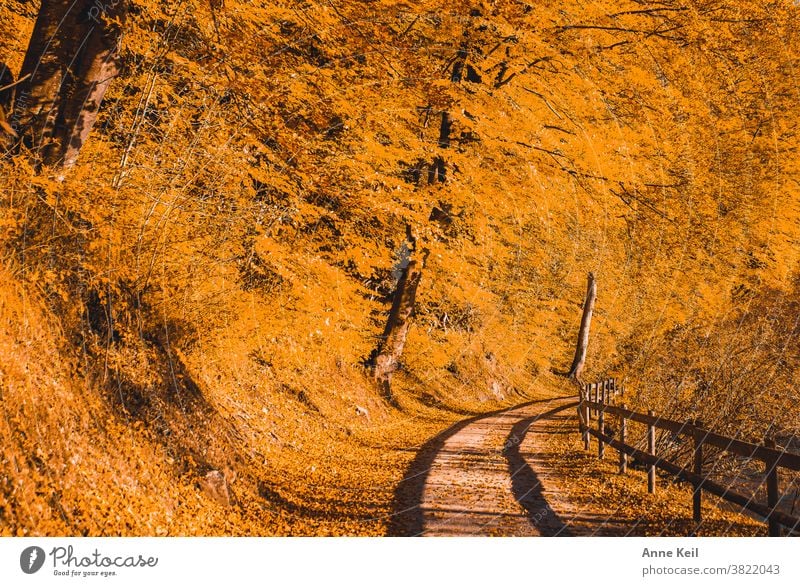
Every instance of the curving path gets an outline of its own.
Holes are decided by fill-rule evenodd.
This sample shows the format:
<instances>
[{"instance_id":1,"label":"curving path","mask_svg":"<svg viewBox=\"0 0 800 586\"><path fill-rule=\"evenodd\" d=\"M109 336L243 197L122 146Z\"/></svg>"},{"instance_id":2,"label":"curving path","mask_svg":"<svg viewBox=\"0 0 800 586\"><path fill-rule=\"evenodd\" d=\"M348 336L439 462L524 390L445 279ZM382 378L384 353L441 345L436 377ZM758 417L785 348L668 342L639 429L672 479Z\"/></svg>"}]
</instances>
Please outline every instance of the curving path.
<instances>
[{"instance_id":1,"label":"curving path","mask_svg":"<svg viewBox=\"0 0 800 586\"><path fill-rule=\"evenodd\" d=\"M396 493L393 519L388 532L393 535L459 536L471 535L524 536L570 535L569 530L549 504L539 478L519 449L530 426L535 421L578 406L573 396L531 402L509 409L470 419L459 423L434 438L421 448ZM530 442L526 442L525 449L530 450Z\"/></svg>"}]
</instances>

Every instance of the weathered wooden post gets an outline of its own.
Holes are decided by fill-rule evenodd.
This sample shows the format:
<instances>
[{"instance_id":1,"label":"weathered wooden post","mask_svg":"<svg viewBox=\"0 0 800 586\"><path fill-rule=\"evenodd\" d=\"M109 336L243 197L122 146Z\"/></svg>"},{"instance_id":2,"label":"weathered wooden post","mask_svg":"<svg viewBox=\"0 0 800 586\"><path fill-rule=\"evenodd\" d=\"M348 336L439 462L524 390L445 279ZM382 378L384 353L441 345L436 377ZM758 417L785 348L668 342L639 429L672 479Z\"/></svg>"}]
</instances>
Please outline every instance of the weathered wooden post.
<instances>
[{"instance_id":1,"label":"weathered wooden post","mask_svg":"<svg viewBox=\"0 0 800 586\"><path fill-rule=\"evenodd\" d=\"M582 432L583 434L584 449L589 451L590 445L590 435L589 431L590 417L590 410L588 404L590 393L590 385L587 383L584 388L584 395L583 400L579 408L582 410L584 425Z\"/></svg>"},{"instance_id":2,"label":"weathered wooden post","mask_svg":"<svg viewBox=\"0 0 800 586\"><path fill-rule=\"evenodd\" d=\"M604 421L605 411L602 407L599 412L598 421L598 430L601 436L604 434ZM603 459L605 452L605 443L602 438L603 437L598 437L598 455L599 459Z\"/></svg>"},{"instance_id":3,"label":"weathered wooden post","mask_svg":"<svg viewBox=\"0 0 800 586\"><path fill-rule=\"evenodd\" d=\"M627 470L628 456L626 452L619 450L619 474L626 474ZM626 441L627 427L627 420L624 414L622 414L620 422L620 441L623 445ZM624 402L621 406L622 409L626 409Z\"/></svg>"},{"instance_id":4,"label":"weathered wooden post","mask_svg":"<svg viewBox=\"0 0 800 586\"><path fill-rule=\"evenodd\" d=\"M693 496L693 519L695 523L700 523L702 519L701 504L702 506L703 466L703 443L705 436L701 428L703 423L698 420L693 423L694 455L694 460L693 473L702 478L693 484L694 489Z\"/></svg>"},{"instance_id":5,"label":"weathered wooden post","mask_svg":"<svg viewBox=\"0 0 800 586\"><path fill-rule=\"evenodd\" d=\"M589 421L590 413L588 405L584 405L584 412L586 423L583 433L584 449L589 451L590 444Z\"/></svg>"},{"instance_id":6,"label":"weathered wooden post","mask_svg":"<svg viewBox=\"0 0 800 586\"><path fill-rule=\"evenodd\" d=\"M648 452L651 456L655 456L655 426L651 421L648 425L647 442L648 440ZM654 464L650 463L648 466L648 493L655 494L656 468ZM652 418L656 417L653 410L649 410L648 415Z\"/></svg>"},{"instance_id":7,"label":"weathered wooden post","mask_svg":"<svg viewBox=\"0 0 800 586\"><path fill-rule=\"evenodd\" d=\"M770 458L765 461L766 468L767 504L771 512L776 510L779 500L779 487L778 464L776 459ZM770 517L768 521L769 525L769 536L773 537L777 537L781 536L781 525ZM764 443L765 447L775 450L776 444L772 437L766 437Z\"/></svg>"}]
</instances>

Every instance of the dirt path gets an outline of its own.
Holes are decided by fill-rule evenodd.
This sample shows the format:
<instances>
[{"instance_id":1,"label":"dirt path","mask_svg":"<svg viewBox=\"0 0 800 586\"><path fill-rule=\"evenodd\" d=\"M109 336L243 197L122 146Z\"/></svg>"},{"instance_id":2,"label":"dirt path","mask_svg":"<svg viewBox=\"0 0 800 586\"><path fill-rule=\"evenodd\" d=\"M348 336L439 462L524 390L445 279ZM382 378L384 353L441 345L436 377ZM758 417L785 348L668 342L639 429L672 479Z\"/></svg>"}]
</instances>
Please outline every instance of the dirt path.
<instances>
[{"instance_id":1,"label":"dirt path","mask_svg":"<svg viewBox=\"0 0 800 586\"><path fill-rule=\"evenodd\" d=\"M520 451L520 445L524 443L527 453L531 450L530 441L524 441L529 426L537 420L576 407L574 398L566 397L532 402L511 409L474 418L455 425L423 446L396 494L395 511L389 534L438 536L493 535L503 536L570 535L569 530L548 503L547 494L537 474Z\"/></svg>"}]
</instances>

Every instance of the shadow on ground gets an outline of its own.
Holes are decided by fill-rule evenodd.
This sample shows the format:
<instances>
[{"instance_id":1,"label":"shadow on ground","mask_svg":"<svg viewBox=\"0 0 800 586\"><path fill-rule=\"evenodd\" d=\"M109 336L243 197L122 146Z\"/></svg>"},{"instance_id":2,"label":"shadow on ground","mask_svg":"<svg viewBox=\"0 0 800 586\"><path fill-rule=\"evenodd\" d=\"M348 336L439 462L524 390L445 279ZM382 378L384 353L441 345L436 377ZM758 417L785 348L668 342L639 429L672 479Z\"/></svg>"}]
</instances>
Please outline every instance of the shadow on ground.
<instances>
[{"instance_id":1,"label":"shadow on ground","mask_svg":"<svg viewBox=\"0 0 800 586\"><path fill-rule=\"evenodd\" d=\"M529 401L509 408L482 414L459 422L435 436L419 448L414 459L408 467L403 478L397 486L393 500L392 517L388 525L387 536L421 536L425 529L421 505L425 488L432 465L442 450L447 440L471 424L483 418L498 415L504 412L554 400L554 398ZM521 491L530 490L531 494L535 494L536 479L523 471L518 484ZM522 483L532 481L527 490ZM530 419L523 422L530 426Z\"/></svg>"},{"instance_id":2,"label":"shadow on ground","mask_svg":"<svg viewBox=\"0 0 800 586\"><path fill-rule=\"evenodd\" d=\"M566 524L553 510L543 495L542 485L534 470L530 466L520 452L520 446L531 425L543 418L549 417L567 409L576 407L578 403L570 403L520 421L513 426L504 451L512 481L512 489L515 499L526 509L531 524L544 536L570 536L571 534Z\"/></svg>"}]
</instances>

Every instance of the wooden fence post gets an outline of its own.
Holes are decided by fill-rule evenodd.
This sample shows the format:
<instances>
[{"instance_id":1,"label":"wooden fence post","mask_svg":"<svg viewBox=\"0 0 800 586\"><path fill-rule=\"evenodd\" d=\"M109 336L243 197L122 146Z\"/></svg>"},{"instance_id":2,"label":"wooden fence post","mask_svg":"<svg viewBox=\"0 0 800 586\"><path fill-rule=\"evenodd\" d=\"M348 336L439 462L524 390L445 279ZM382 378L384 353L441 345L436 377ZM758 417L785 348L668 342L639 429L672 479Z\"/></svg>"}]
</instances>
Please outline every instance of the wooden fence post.
<instances>
[{"instance_id":1,"label":"wooden fence post","mask_svg":"<svg viewBox=\"0 0 800 586\"><path fill-rule=\"evenodd\" d=\"M595 401L596 403L600 403L601 399L601 387L599 382L595 383ZM599 410L596 410L595 416L599 416Z\"/></svg>"},{"instance_id":2,"label":"wooden fence post","mask_svg":"<svg viewBox=\"0 0 800 586\"><path fill-rule=\"evenodd\" d=\"M578 406L579 418L581 425L581 434L584 445L584 450L589 450L589 411L587 403L589 396L589 384L587 383L582 386L580 393L580 401Z\"/></svg>"},{"instance_id":3,"label":"wooden fence post","mask_svg":"<svg viewBox=\"0 0 800 586\"><path fill-rule=\"evenodd\" d=\"M624 451L620 450L619 455L619 474L626 474L627 470L628 456ZM624 415L621 415L620 428L620 442L624 444L626 440L627 428L627 421ZM621 406L624 410L626 407L624 403Z\"/></svg>"},{"instance_id":4,"label":"wooden fence post","mask_svg":"<svg viewBox=\"0 0 800 586\"><path fill-rule=\"evenodd\" d=\"M702 422L695 420L693 433L694 445L694 465L693 470L694 474L702 477L703 473L702 467L703 463L703 447L704 435L701 430ZM702 519L701 504L702 506L702 492L703 480L693 483L694 488L693 499L693 519L695 523L700 523Z\"/></svg>"},{"instance_id":5,"label":"wooden fence post","mask_svg":"<svg viewBox=\"0 0 800 586\"><path fill-rule=\"evenodd\" d=\"M600 409L598 417L598 430L600 434L604 434L604 423L605 409ZM605 452L605 444L603 440L598 436L598 455L599 459L603 459Z\"/></svg>"},{"instance_id":6,"label":"wooden fence post","mask_svg":"<svg viewBox=\"0 0 800 586\"><path fill-rule=\"evenodd\" d=\"M591 384L587 382L585 390L585 398L586 402L591 401ZM590 411L587 411L589 414L587 417L587 426L588 424L590 415Z\"/></svg>"},{"instance_id":7,"label":"wooden fence post","mask_svg":"<svg viewBox=\"0 0 800 586\"><path fill-rule=\"evenodd\" d=\"M655 426L651 423L649 423L647 436L648 446L648 452L651 456L655 456ZM648 464L648 493L655 494L656 468L654 464ZM648 414L651 417L655 417L654 411L649 409Z\"/></svg>"},{"instance_id":8,"label":"wooden fence post","mask_svg":"<svg viewBox=\"0 0 800 586\"><path fill-rule=\"evenodd\" d=\"M767 504L771 511L775 511L778 505L779 499L779 482L777 461L768 459L765 463L766 467ZM781 536L781 525L776 521L769 517L769 536ZM767 437L764 442L765 447L775 449L776 444L773 438Z\"/></svg>"},{"instance_id":9,"label":"wooden fence post","mask_svg":"<svg viewBox=\"0 0 800 586\"><path fill-rule=\"evenodd\" d=\"M590 410L588 404L584 404L582 408L584 409L585 426L583 432L584 449L589 451L590 445L589 420L590 414Z\"/></svg>"},{"instance_id":10,"label":"wooden fence post","mask_svg":"<svg viewBox=\"0 0 800 586\"><path fill-rule=\"evenodd\" d=\"M590 383L585 383L585 393L584 397L587 404L591 399L591 387ZM588 426L591 414L587 406L585 410L586 414L586 420Z\"/></svg>"}]
</instances>

